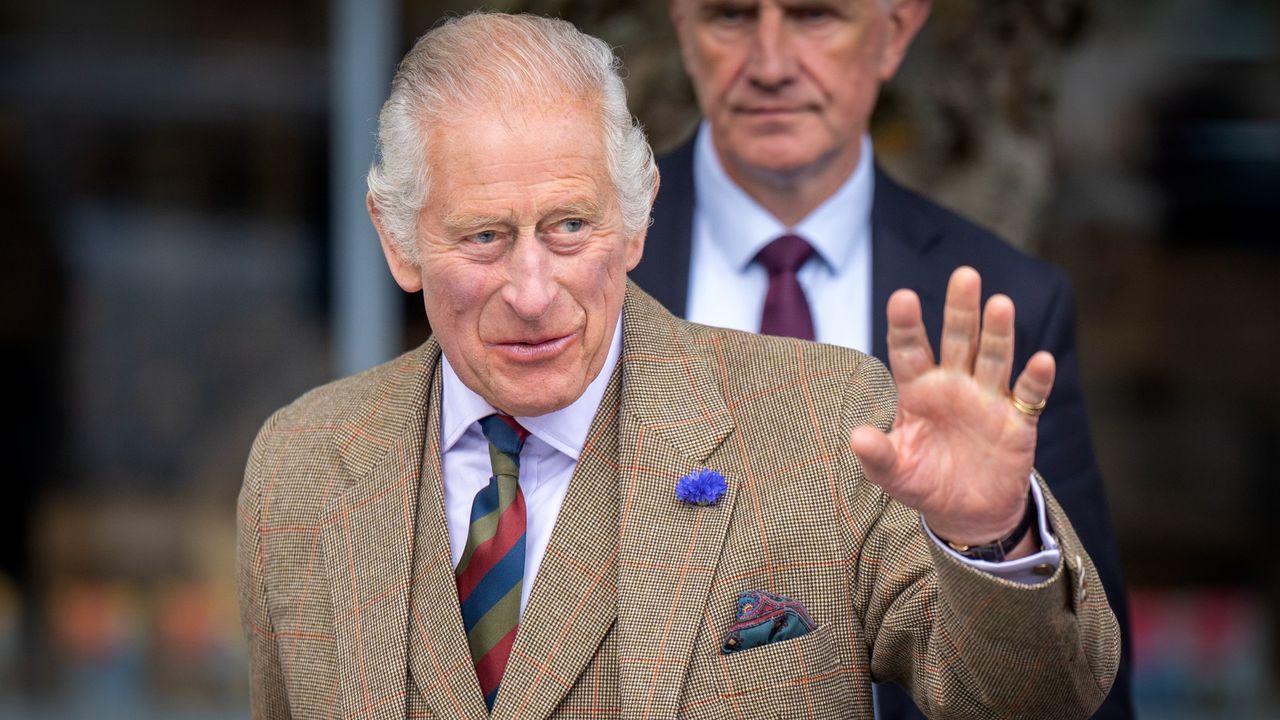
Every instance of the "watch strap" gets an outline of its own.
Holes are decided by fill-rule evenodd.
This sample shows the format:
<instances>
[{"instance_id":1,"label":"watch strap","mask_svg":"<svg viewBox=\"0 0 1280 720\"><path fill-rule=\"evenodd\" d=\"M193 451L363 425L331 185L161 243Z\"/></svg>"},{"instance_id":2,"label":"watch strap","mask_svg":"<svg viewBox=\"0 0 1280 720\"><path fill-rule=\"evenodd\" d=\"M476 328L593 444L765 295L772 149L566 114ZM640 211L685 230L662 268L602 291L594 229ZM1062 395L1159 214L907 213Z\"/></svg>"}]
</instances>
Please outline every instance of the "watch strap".
<instances>
[{"instance_id":1,"label":"watch strap","mask_svg":"<svg viewBox=\"0 0 1280 720\"><path fill-rule=\"evenodd\" d=\"M1038 513L1033 494L1028 492L1025 510L1022 518L1019 523L1009 534L1002 538L989 543L978 545L967 545L943 540L952 550L969 559L991 562L1002 562L1013 551L1026 535L1038 517Z\"/></svg>"}]
</instances>

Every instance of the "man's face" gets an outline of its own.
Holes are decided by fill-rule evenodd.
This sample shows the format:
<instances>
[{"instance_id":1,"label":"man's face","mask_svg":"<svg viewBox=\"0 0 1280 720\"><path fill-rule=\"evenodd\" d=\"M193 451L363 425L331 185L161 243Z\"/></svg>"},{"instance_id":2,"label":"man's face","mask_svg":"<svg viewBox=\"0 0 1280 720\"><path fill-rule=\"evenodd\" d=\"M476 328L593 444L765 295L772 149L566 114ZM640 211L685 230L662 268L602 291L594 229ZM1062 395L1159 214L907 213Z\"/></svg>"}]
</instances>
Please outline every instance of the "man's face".
<instances>
[{"instance_id":1,"label":"man's face","mask_svg":"<svg viewBox=\"0 0 1280 720\"><path fill-rule=\"evenodd\" d=\"M685 66L692 80L704 118L711 123L713 144L732 177L741 174L790 174L836 167L850 173L857 162L860 137L867 129L880 84L892 77L917 27L915 11L923 7L919 22L928 11L927 0L895 1L889 6L882 0L671 0L670 9L682 50Z\"/></svg>"},{"instance_id":2,"label":"man's face","mask_svg":"<svg viewBox=\"0 0 1280 720\"><path fill-rule=\"evenodd\" d=\"M593 111L572 107L541 111L468 113L437 126L427 149L431 188L418 222L419 265L408 265L383 241L392 271L402 288L411 292L423 287L425 305L435 337L462 381L496 408L512 415L537 416L566 407L578 398L603 367L623 300L626 274L640 260L644 231L629 239L623 235L616 195L606 165L601 127Z\"/></svg>"}]
</instances>

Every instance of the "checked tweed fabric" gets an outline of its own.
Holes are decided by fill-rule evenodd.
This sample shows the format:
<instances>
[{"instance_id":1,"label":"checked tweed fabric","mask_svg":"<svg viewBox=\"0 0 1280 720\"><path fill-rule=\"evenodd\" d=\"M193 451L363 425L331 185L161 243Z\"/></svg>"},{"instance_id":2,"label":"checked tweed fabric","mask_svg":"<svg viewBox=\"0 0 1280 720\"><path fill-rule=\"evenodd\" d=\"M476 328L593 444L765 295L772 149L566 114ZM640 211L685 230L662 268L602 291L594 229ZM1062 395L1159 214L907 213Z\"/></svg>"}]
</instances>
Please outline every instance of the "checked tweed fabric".
<instances>
[{"instance_id":1,"label":"checked tweed fabric","mask_svg":"<svg viewBox=\"0 0 1280 720\"><path fill-rule=\"evenodd\" d=\"M1039 586L1014 585L974 570L938 551L923 533L918 516L867 482L847 437L858 424L890 428L897 403L891 378L878 361L842 348L699 326L676 319L632 285L623 301L623 354L591 426L524 612L491 713L492 718L594 718L721 720L732 718L872 718L871 680L898 681L931 718L1086 718L1107 693L1118 662L1119 634L1094 568L1057 501L1048 498L1049 517L1063 550L1060 570ZM465 633L446 526L440 456L440 347L431 341L389 364L310 392L268 419L251 452L238 509L238 583L251 664L252 712L256 718L465 718L489 717ZM815 629L806 635L727 655L720 652L745 590L763 590L804 603ZM716 506L691 507L674 498L677 479L703 467L723 473L728 489Z\"/></svg>"},{"instance_id":2,"label":"checked tweed fabric","mask_svg":"<svg viewBox=\"0 0 1280 720\"><path fill-rule=\"evenodd\" d=\"M528 432L508 415L492 414L478 421L488 442L493 474L487 486L477 493L473 502L466 546L456 571L463 623L486 707L492 709L517 631L525 557L526 513L524 499L518 482L520 453Z\"/></svg>"}]
</instances>

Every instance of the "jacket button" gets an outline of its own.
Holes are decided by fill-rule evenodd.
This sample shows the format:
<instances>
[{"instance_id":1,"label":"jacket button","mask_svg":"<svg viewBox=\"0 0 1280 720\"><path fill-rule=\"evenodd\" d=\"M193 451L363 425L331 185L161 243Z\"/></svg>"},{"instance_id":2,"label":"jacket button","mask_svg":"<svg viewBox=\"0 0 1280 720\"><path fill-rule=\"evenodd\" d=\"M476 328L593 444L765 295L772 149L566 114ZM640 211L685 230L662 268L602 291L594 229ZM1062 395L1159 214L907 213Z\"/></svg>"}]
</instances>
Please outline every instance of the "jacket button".
<instances>
[{"instance_id":1,"label":"jacket button","mask_svg":"<svg viewBox=\"0 0 1280 720\"><path fill-rule=\"evenodd\" d=\"M1054 573L1055 569L1050 563L1040 563L1032 567L1031 570L1034 574L1042 576L1050 576Z\"/></svg>"}]
</instances>

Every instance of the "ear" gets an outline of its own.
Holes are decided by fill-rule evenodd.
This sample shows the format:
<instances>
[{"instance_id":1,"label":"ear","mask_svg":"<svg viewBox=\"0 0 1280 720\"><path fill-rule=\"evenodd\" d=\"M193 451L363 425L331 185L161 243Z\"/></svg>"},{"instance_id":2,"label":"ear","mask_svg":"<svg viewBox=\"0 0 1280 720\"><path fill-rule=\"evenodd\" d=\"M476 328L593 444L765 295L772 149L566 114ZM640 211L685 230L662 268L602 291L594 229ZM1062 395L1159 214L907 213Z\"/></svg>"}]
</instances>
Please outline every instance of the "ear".
<instances>
[{"instance_id":1,"label":"ear","mask_svg":"<svg viewBox=\"0 0 1280 720\"><path fill-rule=\"evenodd\" d=\"M648 224L637 232L634 237L627 240L626 257L626 269L628 273L637 266L643 255L644 246L647 235ZM650 203L650 214L660 186L660 175L655 167L655 181Z\"/></svg>"},{"instance_id":2,"label":"ear","mask_svg":"<svg viewBox=\"0 0 1280 720\"><path fill-rule=\"evenodd\" d=\"M631 238L626 241L627 245L626 250L626 272L629 272L637 266L643 254L644 245L647 233L647 227L640 230Z\"/></svg>"},{"instance_id":3,"label":"ear","mask_svg":"<svg viewBox=\"0 0 1280 720\"><path fill-rule=\"evenodd\" d=\"M369 215L379 237L381 247L391 273L396 282L405 292L412 293L420 291L423 287L421 275L418 266L401 255L399 248L384 227L380 213L375 204L371 193L366 194L366 204Z\"/></svg>"},{"instance_id":4,"label":"ear","mask_svg":"<svg viewBox=\"0 0 1280 720\"><path fill-rule=\"evenodd\" d=\"M880 82L888 82L896 72L907 52L911 43L927 19L931 10L932 0L891 0L889 11L889 35L880 67Z\"/></svg>"}]
</instances>

